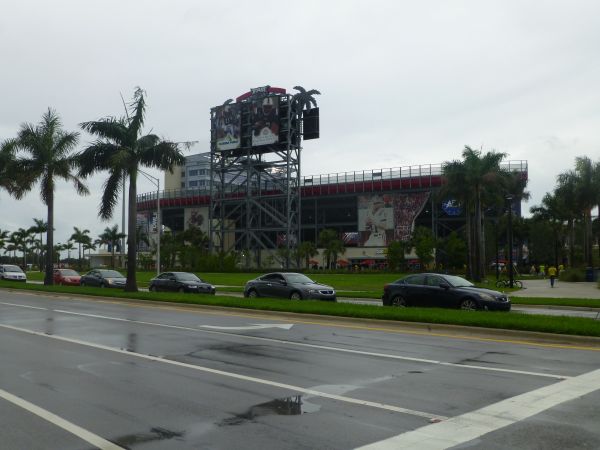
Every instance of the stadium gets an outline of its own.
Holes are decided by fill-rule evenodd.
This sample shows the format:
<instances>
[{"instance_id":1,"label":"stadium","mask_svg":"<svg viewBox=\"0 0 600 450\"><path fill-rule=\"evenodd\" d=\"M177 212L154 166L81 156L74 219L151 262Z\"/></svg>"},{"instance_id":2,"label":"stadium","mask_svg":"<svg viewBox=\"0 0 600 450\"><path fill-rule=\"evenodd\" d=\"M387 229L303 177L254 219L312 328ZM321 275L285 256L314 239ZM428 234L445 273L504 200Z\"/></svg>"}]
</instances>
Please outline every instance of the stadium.
<instances>
[{"instance_id":1,"label":"stadium","mask_svg":"<svg viewBox=\"0 0 600 450\"><path fill-rule=\"evenodd\" d=\"M148 229L150 237L157 229L159 209L161 226L175 233L195 227L207 235L211 251L226 252L235 251L244 256L247 268L265 266L277 249L293 249L298 242L313 241L318 247L319 233L325 229L334 229L347 249L338 262L339 266L379 267L385 264L387 244L396 240L408 240L416 226L428 226L435 237L442 238L465 225L465 211L452 199L441 199L437 194L443 183L443 163L308 175L301 175L301 140L319 138L319 112L311 92L297 86L298 94L288 94L285 89L267 86L250 91L211 110L211 151L187 157L184 165L165 175L164 191L139 194L137 204L139 223ZM503 162L503 168L527 178L527 160ZM310 265L323 266L324 261L321 255L314 258ZM520 203L512 206L516 214L520 216Z\"/></svg>"}]
</instances>

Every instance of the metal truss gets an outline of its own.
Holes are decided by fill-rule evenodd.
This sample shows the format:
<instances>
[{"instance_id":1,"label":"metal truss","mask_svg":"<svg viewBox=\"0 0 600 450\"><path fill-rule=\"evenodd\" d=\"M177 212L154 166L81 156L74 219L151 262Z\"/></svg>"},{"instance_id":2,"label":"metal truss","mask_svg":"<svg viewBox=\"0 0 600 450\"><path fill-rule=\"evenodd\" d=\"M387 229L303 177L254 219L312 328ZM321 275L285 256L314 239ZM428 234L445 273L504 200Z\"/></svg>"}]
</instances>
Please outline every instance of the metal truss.
<instances>
[{"instance_id":1,"label":"metal truss","mask_svg":"<svg viewBox=\"0 0 600 450\"><path fill-rule=\"evenodd\" d=\"M246 145L234 150L217 151L214 144L211 149L211 167L210 242L213 251L224 253L235 251L242 253L246 267L260 266L263 250L285 249L286 268L290 265L291 250L296 246L300 230L300 121L293 103L293 95L279 95L280 119L279 143L273 145L251 146L250 106L242 109L242 144ZM250 102L256 97L251 97L244 102Z\"/></svg>"}]
</instances>

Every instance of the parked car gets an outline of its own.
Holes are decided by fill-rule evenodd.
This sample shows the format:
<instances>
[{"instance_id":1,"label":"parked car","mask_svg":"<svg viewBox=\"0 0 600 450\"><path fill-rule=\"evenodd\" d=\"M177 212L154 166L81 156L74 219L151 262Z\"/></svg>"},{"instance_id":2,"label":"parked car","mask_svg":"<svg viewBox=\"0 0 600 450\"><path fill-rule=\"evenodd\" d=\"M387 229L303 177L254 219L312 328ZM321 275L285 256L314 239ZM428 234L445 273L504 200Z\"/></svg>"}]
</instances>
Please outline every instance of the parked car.
<instances>
[{"instance_id":1,"label":"parked car","mask_svg":"<svg viewBox=\"0 0 600 450\"><path fill-rule=\"evenodd\" d=\"M204 281L192 273L184 272L164 272L155 278L151 279L149 287L150 291L171 291L186 292L215 294L216 290L216 287Z\"/></svg>"},{"instance_id":2,"label":"parked car","mask_svg":"<svg viewBox=\"0 0 600 450\"><path fill-rule=\"evenodd\" d=\"M80 286L88 286L112 288L121 288L125 287L126 279L122 274L115 270L99 269L94 269L80 277Z\"/></svg>"},{"instance_id":3,"label":"parked car","mask_svg":"<svg viewBox=\"0 0 600 450\"><path fill-rule=\"evenodd\" d=\"M384 286L383 301L383 306L395 306L404 307L408 306L461 308L467 310L475 310L480 309L510 311L511 303L506 294L493 290L477 287L462 277L432 273L422 273L405 277Z\"/></svg>"},{"instance_id":4,"label":"parked car","mask_svg":"<svg viewBox=\"0 0 600 450\"><path fill-rule=\"evenodd\" d=\"M336 293L333 287L324 285L317 283L301 273L269 273L247 282L244 291L244 297L283 297L297 300L306 299L314 299L321 300L336 301Z\"/></svg>"},{"instance_id":5,"label":"parked car","mask_svg":"<svg viewBox=\"0 0 600 450\"><path fill-rule=\"evenodd\" d=\"M19 266L6 264L2 264L0 267L0 279L5 280L26 282L27 280L26 274L23 271Z\"/></svg>"},{"instance_id":6,"label":"parked car","mask_svg":"<svg viewBox=\"0 0 600 450\"><path fill-rule=\"evenodd\" d=\"M55 284L62 285L79 286L81 277L79 273L74 270L70 269L54 269L54 274L53 276Z\"/></svg>"}]
</instances>

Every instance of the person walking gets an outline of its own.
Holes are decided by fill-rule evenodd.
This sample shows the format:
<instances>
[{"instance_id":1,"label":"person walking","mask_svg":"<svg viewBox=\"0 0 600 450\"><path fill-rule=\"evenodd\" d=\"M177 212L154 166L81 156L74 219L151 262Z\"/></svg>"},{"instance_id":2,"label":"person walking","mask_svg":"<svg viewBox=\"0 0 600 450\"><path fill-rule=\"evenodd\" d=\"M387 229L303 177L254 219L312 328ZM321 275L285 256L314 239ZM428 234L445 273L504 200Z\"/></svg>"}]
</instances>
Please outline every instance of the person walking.
<instances>
[{"instance_id":1,"label":"person walking","mask_svg":"<svg viewBox=\"0 0 600 450\"><path fill-rule=\"evenodd\" d=\"M548 275L550 279L550 283L552 288L554 287L555 279L556 279L557 271L556 267L554 265L550 265L550 266L548 269Z\"/></svg>"}]
</instances>

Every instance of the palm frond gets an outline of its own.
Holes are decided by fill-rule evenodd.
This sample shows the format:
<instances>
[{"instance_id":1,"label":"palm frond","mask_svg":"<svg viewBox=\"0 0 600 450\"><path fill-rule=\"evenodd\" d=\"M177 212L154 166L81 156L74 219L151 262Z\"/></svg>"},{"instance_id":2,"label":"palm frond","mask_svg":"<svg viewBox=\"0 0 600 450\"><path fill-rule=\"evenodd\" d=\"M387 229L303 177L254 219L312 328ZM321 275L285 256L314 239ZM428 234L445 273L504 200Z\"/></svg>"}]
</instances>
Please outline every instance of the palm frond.
<instances>
[{"instance_id":1,"label":"palm frond","mask_svg":"<svg viewBox=\"0 0 600 450\"><path fill-rule=\"evenodd\" d=\"M160 141L153 146L145 147L140 150L140 155L139 162L142 166L155 168L163 170L167 170L171 171L174 165L183 165L185 162L185 158L179 149L177 144L175 143L164 141Z\"/></svg>"},{"instance_id":2,"label":"palm frond","mask_svg":"<svg viewBox=\"0 0 600 450\"><path fill-rule=\"evenodd\" d=\"M99 215L103 220L107 220L112 217L113 211L119 200L119 195L123 187L124 175L122 170L115 170L110 173L109 178L105 181L101 203L99 209Z\"/></svg>"},{"instance_id":3,"label":"palm frond","mask_svg":"<svg viewBox=\"0 0 600 450\"><path fill-rule=\"evenodd\" d=\"M134 94L134 99L130 106L132 110L131 117L129 121L129 133L130 139L135 139L140 133L144 123L146 103L144 98L145 92L141 87L137 87Z\"/></svg>"},{"instance_id":4,"label":"palm frond","mask_svg":"<svg viewBox=\"0 0 600 450\"><path fill-rule=\"evenodd\" d=\"M85 178L98 171L107 170L111 169L111 161L115 154L119 151L120 147L115 144L102 141L97 141L76 155L76 163L79 168L79 176Z\"/></svg>"},{"instance_id":5,"label":"palm frond","mask_svg":"<svg viewBox=\"0 0 600 450\"><path fill-rule=\"evenodd\" d=\"M80 123L81 128L89 133L99 137L99 138L108 140L116 143L126 141L128 134L127 126L123 119L118 119L111 117L100 119L101 120Z\"/></svg>"}]
</instances>

